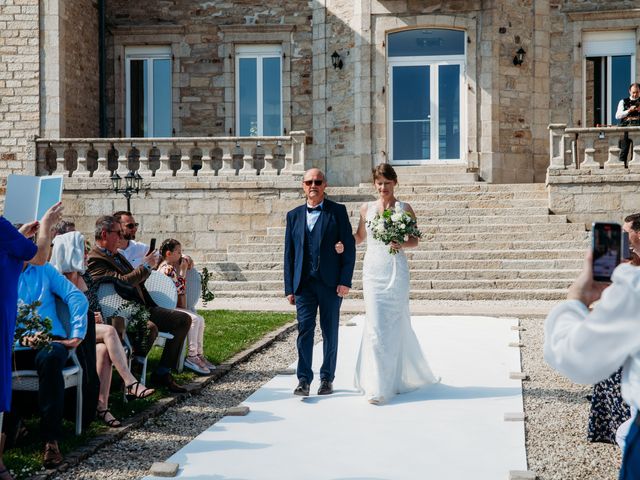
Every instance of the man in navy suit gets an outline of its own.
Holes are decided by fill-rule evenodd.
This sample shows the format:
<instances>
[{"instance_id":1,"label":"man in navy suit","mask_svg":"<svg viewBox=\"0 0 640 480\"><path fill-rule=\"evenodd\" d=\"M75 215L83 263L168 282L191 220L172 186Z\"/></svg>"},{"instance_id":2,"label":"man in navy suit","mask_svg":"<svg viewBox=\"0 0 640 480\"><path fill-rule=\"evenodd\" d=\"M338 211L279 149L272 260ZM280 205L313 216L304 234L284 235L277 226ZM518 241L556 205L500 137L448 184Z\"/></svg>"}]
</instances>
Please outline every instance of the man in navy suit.
<instances>
[{"instance_id":1,"label":"man in navy suit","mask_svg":"<svg viewBox=\"0 0 640 480\"><path fill-rule=\"evenodd\" d=\"M327 184L323 172L315 167L305 172L302 184L308 202L288 212L286 224L284 263L285 294L290 304L296 304L298 327L297 349L299 357L297 371L299 383L294 391L295 395L308 396L310 385L313 379L312 360L316 314L320 311L320 323L323 339L323 361L320 371L321 382L318 395L332 394L336 365L340 308L342 300L349 292L355 263L355 243L349 218L345 206L326 199L324 193ZM344 253L340 255L334 250L337 242L344 243Z\"/></svg>"}]
</instances>

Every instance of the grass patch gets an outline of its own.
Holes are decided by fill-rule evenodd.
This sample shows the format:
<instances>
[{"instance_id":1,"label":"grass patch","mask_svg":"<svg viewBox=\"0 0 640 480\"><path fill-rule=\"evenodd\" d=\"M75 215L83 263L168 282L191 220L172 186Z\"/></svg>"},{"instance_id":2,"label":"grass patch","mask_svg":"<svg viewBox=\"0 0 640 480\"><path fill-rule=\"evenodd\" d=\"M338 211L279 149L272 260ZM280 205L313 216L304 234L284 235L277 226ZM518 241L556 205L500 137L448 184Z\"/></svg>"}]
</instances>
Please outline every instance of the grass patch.
<instances>
[{"instance_id":1,"label":"grass patch","mask_svg":"<svg viewBox=\"0 0 640 480\"><path fill-rule=\"evenodd\" d=\"M296 317L294 313L248 312L221 310L198 311L205 318L204 345L204 352L208 359L217 365L224 362L260 339L266 334L277 329L290 322ZM6 451L3 457L6 466L15 473L17 479L29 477L42 469L42 445L39 434L38 417L33 417L25 422L29 434L20 441L18 446ZM117 419L124 420L147 408L169 394L165 389L160 389L148 399L124 402L122 381L114 371L109 407ZM63 438L59 443L62 453L66 454L83 445L90 439L109 429L100 422L96 421L83 428L82 436L74 436L74 423L63 421ZM149 357L148 374L153 371L160 358L162 350L154 347ZM186 369L183 373L173 375L179 383L188 383L197 376Z\"/></svg>"}]
</instances>

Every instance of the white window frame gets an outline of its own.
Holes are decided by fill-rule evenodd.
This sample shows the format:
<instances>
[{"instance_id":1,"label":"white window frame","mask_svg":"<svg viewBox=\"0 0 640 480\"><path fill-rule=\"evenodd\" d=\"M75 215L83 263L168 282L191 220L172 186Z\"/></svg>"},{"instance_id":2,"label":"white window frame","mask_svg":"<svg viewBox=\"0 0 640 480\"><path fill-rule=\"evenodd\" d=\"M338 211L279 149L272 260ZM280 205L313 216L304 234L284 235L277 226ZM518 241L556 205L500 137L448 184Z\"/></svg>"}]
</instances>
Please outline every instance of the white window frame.
<instances>
[{"instance_id":1,"label":"white window frame","mask_svg":"<svg viewBox=\"0 0 640 480\"><path fill-rule=\"evenodd\" d=\"M130 73L130 64L131 60L144 60L165 59L172 60L171 46L135 46L131 47L127 46L125 49L125 133L127 137L131 137L131 119L130 112L131 106ZM148 131L154 133L153 116L153 75L149 74L147 80L146 86L149 97L147 116L148 120ZM172 79L170 75L169 82L169 90L172 91ZM170 112L173 122L172 108ZM171 73L174 67L171 63Z\"/></svg>"},{"instance_id":2,"label":"white window frame","mask_svg":"<svg viewBox=\"0 0 640 480\"><path fill-rule=\"evenodd\" d=\"M278 57L280 61L280 113L279 135L282 135L283 129L283 69L282 52L283 50L281 45L236 45L235 48L235 111L235 131L239 137L240 131L240 59L245 58L256 58L256 70L257 132L257 136L263 136L264 127L263 122L263 64L262 59Z\"/></svg>"},{"instance_id":3,"label":"white window frame","mask_svg":"<svg viewBox=\"0 0 640 480\"><path fill-rule=\"evenodd\" d=\"M388 57L388 69L387 74L389 89L387 112L388 137L389 141L389 155L390 163L397 165L450 164L456 164L465 163L467 150L466 141L467 132L466 127L467 118L465 89L466 77L466 54L437 56ZM430 133L430 143L431 159L394 160L393 115L393 68L399 66L429 66L430 82L430 110L431 114ZM439 114L437 100L439 96L439 86L437 68L441 65L460 65L460 99L460 159L450 160L440 160L439 155L439 136L437 131L439 124Z\"/></svg>"},{"instance_id":4,"label":"white window frame","mask_svg":"<svg viewBox=\"0 0 640 480\"><path fill-rule=\"evenodd\" d=\"M636 77L636 32L633 30L618 30L614 31L593 31L583 32L583 39L582 43L583 49L582 67L583 79L582 109L583 113L582 117L583 125L587 126L586 121L587 104L586 101L586 73L587 57L607 57L607 69L606 74L607 82L607 91L603 92L606 96L607 105L605 121L606 125L612 125L614 119L610 118L611 112L611 106L616 105L622 99L613 99L611 89L611 57L616 56L631 56L631 76L629 84L633 82Z\"/></svg>"}]
</instances>

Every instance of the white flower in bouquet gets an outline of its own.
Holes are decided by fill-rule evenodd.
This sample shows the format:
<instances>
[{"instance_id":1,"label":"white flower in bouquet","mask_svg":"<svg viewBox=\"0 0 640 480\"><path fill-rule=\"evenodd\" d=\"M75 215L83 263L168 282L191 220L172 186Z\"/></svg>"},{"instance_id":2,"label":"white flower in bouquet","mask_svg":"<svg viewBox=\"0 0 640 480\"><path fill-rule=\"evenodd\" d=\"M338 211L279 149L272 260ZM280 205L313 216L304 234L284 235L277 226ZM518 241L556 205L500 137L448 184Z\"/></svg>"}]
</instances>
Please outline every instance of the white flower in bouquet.
<instances>
[{"instance_id":1,"label":"white flower in bouquet","mask_svg":"<svg viewBox=\"0 0 640 480\"><path fill-rule=\"evenodd\" d=\"M371 221L367 221L368 226L372 229L374 239L378 240L388 245L394 242L399 243L408 241L409 237L421 238L422 234L417 227L417 223L415 218L401 208L397 203L394 210L389 209L377 214ZM389 253L394 255L398 252L390 246Z\"/></svg>"}]
</instances>

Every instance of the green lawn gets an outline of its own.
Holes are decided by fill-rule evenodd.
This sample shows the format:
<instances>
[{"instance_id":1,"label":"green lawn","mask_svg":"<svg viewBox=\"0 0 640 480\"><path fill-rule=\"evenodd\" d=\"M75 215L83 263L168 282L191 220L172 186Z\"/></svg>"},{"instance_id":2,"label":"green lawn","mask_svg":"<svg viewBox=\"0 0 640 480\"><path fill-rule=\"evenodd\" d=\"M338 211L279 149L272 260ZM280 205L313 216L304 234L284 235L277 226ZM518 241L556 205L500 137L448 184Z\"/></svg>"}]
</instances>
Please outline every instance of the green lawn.
<instances>
[{"instance_id":1,"label":"green lawn","mask_svg":"<svg viewBox=\"0 0 640 480\"><path fill-rule=\"evenodd\" d=\"M266 334L292 321L296 316L292 313L247 312L220 310L208 310L199 312L205 319L204 346L205 354L209 360L216 364L222 363L260 339ZM29 433L16 448L6 451L3 458L7 467L15 473L17 478L25 478L35 473L41 469L42 446L39 437L37 417L26 422ZM167 392L161 389L149 398L127 403L123 401L122 383L114 369L114 380L111 387L110 408L117 418L124 419L145 409L162 397L166 396ZM74 424L64 421L64 438L59 444L64 455L83 444L89 439L107 430L101 422L94 422L83 430L83 434L77 438L74 434ZM148 373L152 371L161 356L161 349L154 348L149 359ZM184 373L174 375L180 383L186 383L197 376L185 369Z\"/></svg>"}]
</instances>

